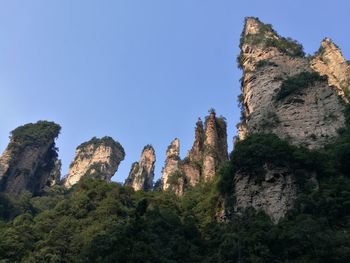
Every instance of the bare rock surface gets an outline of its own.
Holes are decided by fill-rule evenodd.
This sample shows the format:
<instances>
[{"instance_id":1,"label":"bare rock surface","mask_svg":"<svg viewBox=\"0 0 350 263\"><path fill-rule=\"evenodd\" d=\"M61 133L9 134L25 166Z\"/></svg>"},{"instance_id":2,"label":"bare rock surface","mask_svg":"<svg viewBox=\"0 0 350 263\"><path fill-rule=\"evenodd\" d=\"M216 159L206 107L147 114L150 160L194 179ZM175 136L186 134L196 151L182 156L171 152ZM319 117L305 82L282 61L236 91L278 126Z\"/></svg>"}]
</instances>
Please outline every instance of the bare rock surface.
<instances>
[{"instance_id":1,"label":"bare rock surface","mask_svg":"<svg viewBox=\"0 0 350 263\"><path fill-rule=\"evenodd\" d=\"M142 190L147 191L152 189L153 185L154 172L156 157L154 148L150 145L146 145L143 150L140 158L139 162L133 163L128 177L125 182L125 186L126 185L130 186L136 191Z\"/></svg>"},{"instance_id":2,"label":"bare rock surface","mask_svg":"<svg viewBox=\"0 0 350 263\"><path fill-rule=\"evenodd\" d=\"M65 187L70 188L75 184L83 177L101 179L109 182L111 178L116 172L121 161L124 160L125 155L123 147L119 143L115 141L110 137L107 136L100 139L94 137L89 141L84 143L77 147L75 157L72 163L71 163L67 177L64 179L64 183Z\"/></svg>"}]
</instances>

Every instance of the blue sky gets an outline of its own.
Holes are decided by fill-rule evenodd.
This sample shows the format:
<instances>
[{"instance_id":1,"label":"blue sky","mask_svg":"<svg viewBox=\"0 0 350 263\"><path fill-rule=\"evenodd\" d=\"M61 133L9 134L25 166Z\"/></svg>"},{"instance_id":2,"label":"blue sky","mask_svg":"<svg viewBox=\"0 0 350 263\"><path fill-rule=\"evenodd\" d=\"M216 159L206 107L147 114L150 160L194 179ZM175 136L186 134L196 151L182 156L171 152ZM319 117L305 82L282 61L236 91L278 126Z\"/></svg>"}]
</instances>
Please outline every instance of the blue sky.
<instances>
[{"instance_id":1,"label":"blue sky","mask_svg":"<svg viewBox=\"0 0 350 263\"><path fill-rule=\"evenodd\" d=\"M214 107L218 114L227 117L229 149L232 150L232 138L236 133L235 126L239 119L239 111L236 101L241 73L237 68L235 60L238 53L239 38L245 16L257 16L264 22L272 24L281 35L291 37L302 43L307 53L312 53L318 49L321 40L326 36L331 37L341 48L346 58L350 59L350 38L348 22L349 0L310 0L306 1L294 0L253 0L249 1L217 0L127 0L103 1L39 0L25 1L10 0L0 2L0 151L4 150L8 142L9 132L20 125L39 120L50 120L59 123L63 128L57 143L63 163L63 174L67 173L69 164L73 158L76 146L94 136L110 135L122 144L126 152L126 156L113 180L123 182L129 171L132 162L137 161L144 145L152 143L157 153L156 178L160 177L167 147L173 138L178 137L181 141L181 153L184 157L192 144L196 119L206 115L209 108Z\"/></svg>"}]
</instances>

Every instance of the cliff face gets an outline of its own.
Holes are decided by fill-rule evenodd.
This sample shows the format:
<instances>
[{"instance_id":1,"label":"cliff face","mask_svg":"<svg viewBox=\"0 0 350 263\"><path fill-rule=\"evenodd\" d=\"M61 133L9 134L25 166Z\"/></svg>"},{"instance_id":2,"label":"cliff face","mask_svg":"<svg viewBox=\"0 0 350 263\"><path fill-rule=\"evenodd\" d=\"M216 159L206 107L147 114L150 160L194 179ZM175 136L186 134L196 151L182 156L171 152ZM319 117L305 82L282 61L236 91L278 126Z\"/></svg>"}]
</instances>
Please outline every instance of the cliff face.
<instances>
[{"instance_id":1,"label":"cliff face","mask_svg":"<svg viewBox=\"0 0 350 263\"><path fill-rule=\"evenodd\" d=\"M301 46L296 42L279 36L271 27L254 18L247 18L241 40L241 53L238 60L243 70L242 87L242 94L239 98L242 109L242 121L238 126L238 136L241 140L254 133L273 133L293 144L304 146L310 149L320 148L334 139L337 135L337 130L345 125L344 111L347 100L346 95L348 87L349 73L348 66L339 49L329 40L323 41L319 54L310 59L305 57ZM298 190L293 172L285 167L272 167L267 163L265 169L266 173L264 181L256 181L253 176L248 175L236 174L234 179L235 205L236 210L252 207L263 210L276 222L285 215L286 211L294 205Z\"/></svg>"},{"instance_id":2,"label":"cliff face","mask_svg":"<svg viewBox=\"0 0 350 263\"><path fill-rule=\"evenodd\" d=\"M116 172L121 161L124 160L125 155L123 147L119 143L115 141L110 137L107 136L100 139L94 137L89 141L84 143L77 147L76 154L75 158L71 164L69 170L67 177L64 179L64 183L65 187L69 188L75 184L83 177L96 178L100 179L105 180L109 182L111 178Z\"/></svg>"},{"instance_id":3,"label":"cliff face","mask_svg":"<svg viewBox=\"0 0 350 263\"><path fill-rule=\"evenodd\" d=\"M265 176L263 181L259 182L249 176L241 174L236 174L234 182L234 188L236 199L234 210L239 213L240 210L250 206L258 210L264 210L271 218L274 222L278 222L285 214L288 210L292 208L298 192L294 174L286 167L265 167Z\"/></svg>"},{"instance_id":4,"label":"cliff face","mask_svg":"<svg viewBox=\"0 0 350 263\"><path fill-rule=\"evenodd\" d=\"M0 190L8 193L19 194L21 191L26 190L34 194L40 193L45 186L52 186L59 180L60 172L60 167L55 146L55 139L58 135L60 130L60 126L52 122L40 121L34 124L27 124L16 129L11 134L11 139L7 148L0 158Z\"/></svg>"},{"instance_id":5,"label":"cliff face","mask_svg":"<svg viewBox=\"0 0 350 263\"><path fill-rule=\"evenodd\" d=\"M178 195L182 195L187 187L194 186L200 182L211 180L215 175L220 164L228 159L227 146L227 136L225 119L222 117L216 117L214 110L211 110L209 116L206 117L205 128L203 128L203 123L200 118L196 124L195 133L195 139L192 147L184 160L181 160L179 156L180 146L178 139L174 140L168 149L166 163L163 170L162 183L163 190L173 190ZM172 154L174 151L175 155Z\"/></svg>"},{"instance_id":6,"label":"cliff face","mask_svg":"<svg viewBox=\"0 0 350 263\"><path fill-rule=\"evenodd\" d=\"M166 157L165 166L163 167L162 174L162 189L165 190L169 190L172 185L173 185L173 181L176 181L176 177L175 179L176 174L180 169L180 142L178 138L175 138L168 147L166 153Z\"/></svg>"},{"instance_id":7,"label":"cliff face","mask_svg":"<svg viewBox=\"0 0 350 263\"><path fill-rule=\"evenodd\" d=\"M156 158L154 148L150 145L146 145L143 150L139 162L133 163L128 177L125 182L125 185L131 186L135 191L142 190L147 191L152 189L153 185L154 171Z\"/></svg>"},{"instance_id":8,"label":"cliff face","mask_svg":"<svg viewBox=\"0 0 350 263\"><path fill-rule=\"evenodd\" d=\"M343 56L340 50L329 38L325 38L322 42L319 50L316 56L312 60L310 64L313 69L323 75L327 76L329 84L337 88L338 94L348 101L350 89L350 67L349 65Z\"/></svg>"},{"instance_id":9,"label":"cliff face","mask_svg":"<svg viewBox=\"0 0 350 263\"><path fill-rule=\"evenodd\" d=\"M344 126L344 110L345 102L338 98L339 90L333 86L334 81L330 77L328 82L326 78L316 78L312 68L317 68L320 63L310 62L308 58L304 57L301 46L292 40L281 37L270 27L253 18L248 18L241 38L241 53L239 61L244 73L242 83L242 92L241 101L243 110L242 123L238 125L240 139L244 139L249 134L259 132L272 132L294 144L302 145L311 148L320 148L337 135L337 130ZM302 84L302 80L307 80L308 76L311 80ZM300 85L293 91L293 84ZM332 72L338 70L332 68ZM344 79L340 77L333 79Z\"/></svg>"}]
</instances>

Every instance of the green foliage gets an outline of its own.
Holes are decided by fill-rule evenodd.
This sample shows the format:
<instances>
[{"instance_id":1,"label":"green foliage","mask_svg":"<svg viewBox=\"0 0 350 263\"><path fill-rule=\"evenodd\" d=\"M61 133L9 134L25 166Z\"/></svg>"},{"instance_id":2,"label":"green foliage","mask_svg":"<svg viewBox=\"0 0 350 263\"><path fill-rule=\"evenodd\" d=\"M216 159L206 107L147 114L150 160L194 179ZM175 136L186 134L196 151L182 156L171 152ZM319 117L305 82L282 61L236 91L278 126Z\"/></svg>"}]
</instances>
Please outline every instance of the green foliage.
<instances>
[{"instance_id":1,"label":"green foliage","mask_svg":"<svg viewBox=\"0 0 350 263\"><path fill-rule=\"evenodd\" d=\"M271 134L255 134L237 143L229 161L220 167L217 179L191 187L180 199L170 192L155 191L147 192L139 191L135 192L129 187L123 187L116 183L107 183L101 180L84 178L68 191L59 186L48 189L40 196L33 197L25 192L16 197L0 193L0 262L158 262L162 263L191 262L212 263L216 262L279 263L283 262L296 263L302 262L323 263L330 262L341 263L350 261L350 185L349 166L350 132L344 129L336 142L317 152L293 146ZM273 224L267 215L249 208L240 214L232 214L232 220L225 222L218 222L223 202L228 202L233 193L233 176L237 171L259 176L264 173L262 168L265 163L289 166L300 180L305 179L305 174L301 171L317 171L319 186L317 190L310 191L303 189L296 200L296 204L278 224Z\"/></svg>"},{"instance_id":2,"label":"green foliage","mask_svg":"<svg viewBox=\"0 0 350 263\"><path fill-rule=\"evenodd\" d=\"M39 147L49 142L57 137L60 131L61 127L53 122L43 121L39 121L36 123L30 123L19 127L12 131L10 137L11 141L9 147L15 150L19 150L30 146L35 147Z\"/></svg>"},{"instance_id":3,"label":"green foliage","mask_svg":"<svg viewBox=\"0 0 350 263\"><path fill-rule=\"evenodd\" d=\"M282 100L288 96L292 94L296 94L302 90L312 85L317 81L326 81L328 77L322 76L321 76L316 72L302 72L283 81L280 89L276 95L276 100Z\"/></svg>"},{"instance_id":4,"label":"green foliage","mask_svg":"<svg viewBox=\"0 0 350 263\"><path fill-rule=\"evenodd\" d=\"M277 66L277 64L268 60L260 60L256 65L256 69L268 66Z\"/></svg>"},{"instance_id":5,"label":"green foliage","mask_svg":"<svg viewBox=\"0 0 350 263\"><path fill-rule=\"evenodd\" d=\"M179 171L177 171L171 174L170 175L168 179L167 183L171 185L177 185L179 184L179 180L181 179L186 180L186 178L184 174Z\"/></svg>"},{"instance_id":6,"label":"green foliage","mask_svg":"<svg viewBox=\"0 0 350 263\"><path fill-rule=\"evenodd\" d=\"M304 57L305 55L302 45L296 41L290 38L279 37L278 39L272 38L270 38L266 39L265 45L268 47L274 47L278 49L280 51L289 55L293 57Z\"/></svg>"},{"instance_id":7,"label":"green foliage","mask_svg":"<svg viewBox=\"0 0 350 263\"><path fill-rule=\"evenodd\" d=\"M308 171L317 171L321 172L326 169L324 165L325 154L309 150L305 148L293 146L287 142L279 138L274 134L253 134L244 140L236 142L234 151L231 154L230 162L222 166L219 172L220 180L218 184L220 192L225 195L232 194L234 175L238 173L255 177L257 181L263 181L266 172L265 165L274 166L286 167L293 171L297 171L302 177L306 177L305 172ZM298 181L302 184L302 180Z\"/></svg>"}]
</instances>

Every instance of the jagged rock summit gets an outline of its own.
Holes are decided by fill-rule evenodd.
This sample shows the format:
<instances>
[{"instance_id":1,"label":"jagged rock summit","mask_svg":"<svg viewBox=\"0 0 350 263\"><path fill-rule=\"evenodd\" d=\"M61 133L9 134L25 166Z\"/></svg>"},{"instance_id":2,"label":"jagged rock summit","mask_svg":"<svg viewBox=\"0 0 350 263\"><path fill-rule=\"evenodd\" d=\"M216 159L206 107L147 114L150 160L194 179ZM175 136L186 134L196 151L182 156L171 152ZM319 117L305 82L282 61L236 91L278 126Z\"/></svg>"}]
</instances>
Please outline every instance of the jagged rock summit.
<instances>
[{"instance_id":1,"label":"jagged rock summit","mask_svg":"<svg viewBox=\"0 0 350 263\"><path fill-rule=\"evenodd\" d=\"M333 43L330 38L325 38L322 42L320 47L316 54L313 58L310 63L311 67L321 75L328 77L329 84L337 88L339 95L348 101L350 93L350 66L343 56L341 51L337 45Z\"/></svg>"},{"instance_id":2,"label":"jagged rock summit","mask_svg":"<svg viewBox=\"0 0 350 263\"><path fill-rule=\"evenodd\" d=\"M346 125L344 113L349 93L349 66L338 48L330 39L326 39L322 42L320 50L312 57L305 57L302 46L296 41L279 36L270 25L262 23L259 19L250 17L246 19L240 42L241 53L238 58L239 65L243 70L242 84L241 88L242 92L239 98L242 110L241 122L237 126L239 140L243 140L248 136L255 133L273 133L292 144L312 149L318 149L331 142L338 136L338 130ZM265 172L263 180L257 180L252 174L237 173L234 178L234 185L235 211L251 207L265 211L275 223L279 221L293 205L299 191L295 173L287 166L281 166L277 167L267 163L263 168ZM305 179L316 184L315 175L310 174Z\"/></svg>"},{"instance_id":3,"label":"jagged rock summit","mask_svg":"<svg viewBox=\"0 0 350 263\"><path fill-rule=\"evenodd\" d=\"M177 196L181 196L188 187L194 186L200 182L208 181L214 178L221 163L228 160L227 145L227 135L225 118L221 117L217 117L215 112L212 108L209 112L209 116L206 117L204 127L201 119L197 120L195 131L195 139L192 147L183 161L180 157L180 141L176 138L167 149L165 165L162 172L162 190L173 190Z\"/></svg>"},{"instance_id":4,"label":"jagged rock summit","mask_svg":"<svg viewBox=\"0 0 350 263\"><path fill-rule=\"evenodd\" d=\"M125 185L130 186L136 191L142 190L146 191L151 190L153 186L154 172L156 157L154 148L150 145L146 145L143 149L139 162L133 163L128 177L125 181Z\"/></svg>"},{"instance_id":5,"label":"jagged rock summit","mask_svg":"<svg viewBox=\"0 0 350 263\"><path fill-rule=\"evenodd\" d=\"M14 194L18 194L24 190L26 190L34 194L39 194L45 186L52 186L59 181L60 173L60 162L57 158L57 150L55 147L55 138L57 138L61 128L59 125L52 122L42 121L35 123L30 123L19 127L11 132L10 143L0 158L0 191L6 192Z\"/></svg>"},{"instance_id":6,"label":"jagged rock summit","mask_svg":"<svg viewBox=\"0 0 350 263\"><path fill-rule=\"evenodd\" d=\"M108 182L112 179L111 178L116 172L120 163L125 157L125 153L123 147L117 142L110 137L107 136L100 139L95 137L89 141L84 143L77 147L75 157L72 163L71 163L67 177L64 180L64 186L68 188L72 187L75 184L83 177L94 178L105 180Z\"/></svg>"}]
</instances>

